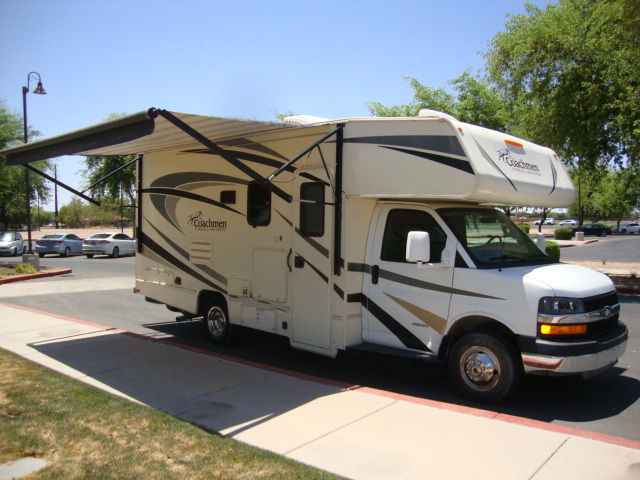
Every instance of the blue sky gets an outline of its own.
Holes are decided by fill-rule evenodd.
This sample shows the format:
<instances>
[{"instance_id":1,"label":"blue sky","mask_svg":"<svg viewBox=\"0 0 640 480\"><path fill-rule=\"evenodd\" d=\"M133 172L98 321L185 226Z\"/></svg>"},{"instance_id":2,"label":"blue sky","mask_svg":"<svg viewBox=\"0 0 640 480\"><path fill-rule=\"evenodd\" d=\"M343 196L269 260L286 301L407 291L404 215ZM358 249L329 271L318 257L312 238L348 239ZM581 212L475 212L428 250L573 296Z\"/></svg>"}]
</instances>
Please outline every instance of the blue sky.
<instances>
[{"instance_id":1,"label":"blue sky","mask_svg":"<svg viewBox=\"0 0 640 480\"><path fill-rule=\"evenodd\" d=\"M22 88L30 71L37 71L41 76L47 96L27 95L29 124L42 133L41 139L99 123L111 113L134 113L152 107L197 114L275 120L273 111L288 111L330 118L369 116L365 103L376 101L386 105L409 103L412 92L404 77L415 77L428 86L441 87L470 68L478 71L485 65L481 53L487 50L490 39L503 28L508 15L525 12L523 0L388 0L261 1L143 0L0 0L0 94L11 111L22 113ZM80 157L63 157L57 160L59 179L78 189L84 180L78 173L83 166ZM60 189L60 205L67 203L71 195ZM543 8L548 1L534 0L530 2Z\"/></svg>"}]
</instances>

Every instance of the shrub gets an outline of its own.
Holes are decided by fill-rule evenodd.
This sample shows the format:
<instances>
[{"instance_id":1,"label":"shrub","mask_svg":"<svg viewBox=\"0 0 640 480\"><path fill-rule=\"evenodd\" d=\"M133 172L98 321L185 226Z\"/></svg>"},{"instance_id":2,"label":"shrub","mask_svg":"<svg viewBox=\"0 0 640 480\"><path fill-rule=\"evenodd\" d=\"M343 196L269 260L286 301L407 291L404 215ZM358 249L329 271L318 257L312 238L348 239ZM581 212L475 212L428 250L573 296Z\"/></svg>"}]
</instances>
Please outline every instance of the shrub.
<instances>
[{"instance_id":1,"label":"shrub","mask_svg":"<svg viewBox=\"0 0 640 480\"><path fill-rule=\"evenodd\" d=\"M517 225L526 233L529 234L530 232L530 225L525 223L521 223Z\"/></svg>"},{"instance_id":2,"label":"shrub","mask_svg":"<svg viewBox=\"0 0 640 480\"><path fill-rule=\"evenodd\" d=\"M567 227L561 227L556 229L554 233L555 239L560 240L571 240L573 236L573 233L571 228Z\"/></svg>"},{"instance_id":3,"label":"shrub","mask_svg":"<svg viewBox=\"0 0 640 480\"><path fill-rule=\"evenodd\" d=\"M18 265L14 268L14 272L17 274L33 274L37 273L37 270L33 265L29 264L23 264L25 263Z\"/></svg>"},{"instance_id":4,"label":"shrub","mask_svg":"<svg viewBox=\"0 0 640 480\"><path fill-rule=\"evenodd\" d=\"M546 249L545 247L546 254L555 259L558 261L560 260L560 248L558 244L554 242L546 242Z\"/></svg>"}]
</instances>

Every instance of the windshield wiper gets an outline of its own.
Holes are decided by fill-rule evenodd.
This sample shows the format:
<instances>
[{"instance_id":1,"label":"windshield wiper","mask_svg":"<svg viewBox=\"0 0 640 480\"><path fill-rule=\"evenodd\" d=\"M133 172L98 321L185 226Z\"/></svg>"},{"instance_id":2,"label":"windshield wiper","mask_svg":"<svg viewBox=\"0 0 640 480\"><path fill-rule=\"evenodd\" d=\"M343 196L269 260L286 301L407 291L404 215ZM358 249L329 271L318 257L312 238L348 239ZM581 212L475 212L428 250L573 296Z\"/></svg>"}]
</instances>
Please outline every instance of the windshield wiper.
<instances>
[{"instance_id":1,"label":"windshield wiper","mask_svg":"<svg viewBox=\"0 0 640 480\"><path fill-rule=\"evenodd\" d=\"M528 257L522 257L508 254L504 254L497 257L493 257L489 258L489 261L504 260L512 260L519 261L531 264L535 264L544 261L548 260L548 257L544 256Z\"/></svg>"}]
</instances>

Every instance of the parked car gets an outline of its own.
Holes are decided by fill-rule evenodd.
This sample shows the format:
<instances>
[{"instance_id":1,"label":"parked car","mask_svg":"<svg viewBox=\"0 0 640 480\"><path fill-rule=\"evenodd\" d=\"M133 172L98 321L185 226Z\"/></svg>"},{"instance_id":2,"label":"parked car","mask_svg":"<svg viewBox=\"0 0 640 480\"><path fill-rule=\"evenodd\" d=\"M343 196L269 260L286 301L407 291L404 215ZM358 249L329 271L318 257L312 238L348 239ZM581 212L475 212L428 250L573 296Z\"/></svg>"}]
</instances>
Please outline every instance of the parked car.
<instances>
[{"instance_id":1,"label":"parked car","mask_svg":"<svg viewBox=\"0 0 640 480\"><path fill-rule=\"evenodd\" d=\"M27 246L20 233L16 232L2 232L0 235L0 255L8 255L15 256L26 253Z\"/></svg>"},{"instance_id":2,"label":"parked car","mask_svg":"<svg viewBox=\"0 0 640 480\"><path fill-rule=\"evenodd\" d=\"M613 233L628 234L626 233L631 234L640 233L640 223L636 222L631 222L633 223L627 223L613 229Z\"/></svg>"},{"instance_id":3,"label":"parked car","mask_svg":"<svg viewBox=\"0 0 640 480\"><path fill-rule=\"evenodd\" d=\"M574 234L579 231L584 232L585 235L596 235L602 237L604 237L609 234L612 234L612 229L601 224L593 223L595 224L585 224L580 227L572 229L572 231Z\"/></svg>"},{"instance_id":4,"label":"parked car","mask_svg":"<svg viewBox=\"0 0 640 480\"><path fill-rule=\"evenodd\" d=\"M67 257L73 255L82 254L82 239L77 236L78 235L67 233L46 234L36 241L35 250L41 258L48 254L57 254L63 257Z\"/></svg>"},{"instance_id":5,"label":"parked car","mask_svg":"<svg viewBox=\"0 0 640 480\"><path fill-rule=\"evenodd\" d=\"M544 222L544 225L555 225L555 219L551 218L547 218ZM540 225L540 220L534 222L534 225Z\"/></svg>"},{"instance_id":6,"label":"parked car","mask_svg":"<svg viewBox=\"0 0 640 480\"><path fill-rule=\"evenodd\" d=\"M568 220L564 220L558 224L561 226L575 226L579 225L579 222L577 220L571 219L566 219Z\"/></svg>"},{"instance_id":7,"label":"parked car","mask_svg":"<svg viewBox=\"0 0 640 480\"><path fill-rule=\"evenodd\" d=\"M87 258L93 258L94 255L108 255L116 258L122 255L134 255L136 249L134 239L123 233L112 233L107 232L95 234L83 241L82 252Z\"/></svg>"}]
</instances>

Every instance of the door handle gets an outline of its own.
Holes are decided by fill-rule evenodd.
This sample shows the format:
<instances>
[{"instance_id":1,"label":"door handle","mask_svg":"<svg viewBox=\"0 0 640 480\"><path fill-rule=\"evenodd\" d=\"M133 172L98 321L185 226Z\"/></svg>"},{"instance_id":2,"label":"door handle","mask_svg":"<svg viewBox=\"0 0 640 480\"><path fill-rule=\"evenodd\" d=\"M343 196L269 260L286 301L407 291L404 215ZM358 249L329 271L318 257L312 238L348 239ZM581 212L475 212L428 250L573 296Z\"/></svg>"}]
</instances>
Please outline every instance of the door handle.
<instances>
[{"instance_id":1,"label":"door handle","mask_svg":"<svg viewBox=\"0 0 640 480\"><path fill-rule=\"evenodd\" d=\"M377 265L373 265L371 268L371 281L373 285L378 284L379 278L379 266Z\"/></svg>"}]
</instances>

